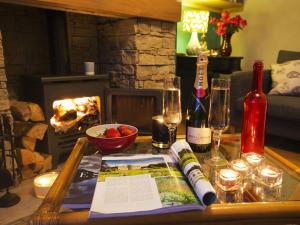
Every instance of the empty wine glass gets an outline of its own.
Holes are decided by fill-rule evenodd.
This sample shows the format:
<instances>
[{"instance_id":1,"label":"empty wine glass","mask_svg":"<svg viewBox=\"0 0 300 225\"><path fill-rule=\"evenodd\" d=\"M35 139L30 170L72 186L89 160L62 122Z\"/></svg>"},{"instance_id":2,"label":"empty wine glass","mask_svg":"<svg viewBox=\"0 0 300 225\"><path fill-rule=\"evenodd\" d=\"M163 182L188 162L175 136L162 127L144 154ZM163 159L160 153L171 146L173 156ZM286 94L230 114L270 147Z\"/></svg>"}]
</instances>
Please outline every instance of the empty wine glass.
<instances>
[{"instance_id":1,"label":"empty wine glass","mask_svg":"<svg viewBox=\"0 0 300 225\"><path fill-rule=\"evenodd\" d=\"M213 135L213 140L212 157L205 161L208 165L213 167L226 166L227 164L227 160L220 157L219 152L220 141L221 135L229 126L230 118L230 79L217 78L213 78L211 84L210 106L209 110L208 123L212 131Z\"/></svg>"},{"instance_id":2,"label":"empty wine glass","mask_svg":"<svg viewBox=\"0 0 300 225\"><path fill-rule=\"evenodd\" d=\"M164 79L163 100L163 117L164 123L168 128L169 131L170 145L174 143L175 141L176 136L175 134L176 128L180 123L182 119L181 108L181 103L180 96L181 98L180 85L180 77L171 77L173 78L168 78Z\"/></svg>"}]
</instances>

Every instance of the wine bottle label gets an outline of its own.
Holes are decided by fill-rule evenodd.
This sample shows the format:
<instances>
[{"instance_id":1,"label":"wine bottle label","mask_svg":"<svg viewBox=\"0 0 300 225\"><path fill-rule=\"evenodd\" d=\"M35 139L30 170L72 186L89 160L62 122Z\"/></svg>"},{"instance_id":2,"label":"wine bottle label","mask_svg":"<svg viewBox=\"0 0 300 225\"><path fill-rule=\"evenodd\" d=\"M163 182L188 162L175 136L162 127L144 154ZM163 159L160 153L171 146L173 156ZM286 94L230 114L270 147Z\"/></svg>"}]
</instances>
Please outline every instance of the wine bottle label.
<instances>
[{"instance_id":1,"label":"wine bottle label","mask_svg":"<svg viewBox=\"0 0 300 225\"><path fill-rule=\"evenodd\" d=\"M187 136L187 141L190 143L201 145L199 144L210 144L211 142L211 129L209 128L202 128L188 127Z\"/></svg>"},{"instance_id":2,"label":"wine bottle label","mask_svg":"<svg viewBox=\"0 0 300 225\"><path fill-rule=\"evenodd\" d=\"M208 61L207 54L204 52L200 52L197 59L197 68L195 81L194 86L195 90L200 89L206 90L208 88L207 75L207 67Z\"/></svg>"}]
</instances>

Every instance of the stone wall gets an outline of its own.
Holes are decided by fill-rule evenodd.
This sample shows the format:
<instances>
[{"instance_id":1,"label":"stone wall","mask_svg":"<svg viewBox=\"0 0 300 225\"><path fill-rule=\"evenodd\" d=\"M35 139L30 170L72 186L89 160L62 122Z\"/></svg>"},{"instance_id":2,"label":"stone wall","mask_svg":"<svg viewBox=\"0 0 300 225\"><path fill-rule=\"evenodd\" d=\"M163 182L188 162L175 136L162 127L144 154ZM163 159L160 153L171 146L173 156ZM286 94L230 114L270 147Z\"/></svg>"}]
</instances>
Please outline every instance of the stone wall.
<instances>
[{"instance_id":1,"label":"stone wall","mask_svg":"<svg viewBox=\"0 0 300 225\"><path fill-rule=\"evenodd\" d=\"M22 83L19 76L24 75L49 74L50 70L49 45L48 44L48 33L46 14L46 10L9 4L0 3L0 27L2 31L4 53L5 59L5 65L8 81L9 92L11 97L21 96L22 90Z\"/></svg>"},{"instance_id":2,"label":"stone wall","mask_svg":"<svg viewBox=\"0 0 300 225\"><path fill-rule=\"evenodd\" d=\"M151 19L137 18L130 19L116 20L99 20L98 28L99 32L100 71L111 75L113 86L117 87L144 88L162 88L162 78L175 75L175 45L176 23L164 22Z\"/></svg>"},{"instance_id":3,"label":"stone wall","mask_svg":"<svg viewBox=\"0 0 300 225\"><path fill-rule=\"evenodd\" d=\"M175 43L176 23L165 22L151 19L137 18L123 19L107 18L81 14L70 13L66 13L66 21L68 45L71 73L74 74L83 74L84 70L83 66L83 62L88 61L93 61L97 64L95 69L96 73L107 73L111 75L112 87L151 88L161 88L162 84L161 80L167 76L174 76L175 72ZM48 11L43 9L0 3L0 28L2 31L6 73L8 81L8 87L10 98L22 99L23 89L21 78L19 77L29 75L48 75L51 73L50 50L47 15Z\"/></svg>"},{"instance_id":4,"label":"stone wall","mask_svg":"<svg viewBox=\"0 0 300 225\"><path fill-rule=\"evenodd\" d=\"M98 17L96 16L72 13L67 13L66 18L68 37L69 49L70 63L71 73L78 74L83 74L84 72L83 62L87 61L91 61L96 63L95 68L95 72L98 73L99 63L98 41L97 22Z\"/></svg>"}]
</instances>

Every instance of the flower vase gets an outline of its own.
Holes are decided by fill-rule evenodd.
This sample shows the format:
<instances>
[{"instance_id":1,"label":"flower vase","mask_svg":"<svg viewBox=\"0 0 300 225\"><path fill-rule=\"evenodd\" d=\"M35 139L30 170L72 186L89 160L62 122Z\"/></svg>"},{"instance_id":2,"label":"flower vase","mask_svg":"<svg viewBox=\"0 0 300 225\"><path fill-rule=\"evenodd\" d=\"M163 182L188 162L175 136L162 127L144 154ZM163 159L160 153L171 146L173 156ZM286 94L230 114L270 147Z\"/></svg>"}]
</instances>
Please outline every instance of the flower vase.
<instances>
[{"instance_id":1,"label":"flower vase","mask_svg":"<svg viewBox=\"0 0 300 225\"><path fill-rule=\"evenodd\" d=\"M231 33L225 33L222 37L222 42L220 52L221 56L230 56L232 51L231 40L231 38L233 34Z\"/></svg>"}]
</instances>

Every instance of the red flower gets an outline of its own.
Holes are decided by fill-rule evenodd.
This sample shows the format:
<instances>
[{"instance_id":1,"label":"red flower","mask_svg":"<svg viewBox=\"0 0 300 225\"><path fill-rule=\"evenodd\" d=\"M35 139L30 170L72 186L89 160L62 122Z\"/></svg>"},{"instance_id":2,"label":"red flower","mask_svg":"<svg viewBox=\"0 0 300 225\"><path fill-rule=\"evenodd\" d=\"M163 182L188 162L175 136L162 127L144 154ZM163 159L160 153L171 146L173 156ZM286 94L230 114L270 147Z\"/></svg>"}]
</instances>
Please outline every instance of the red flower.
<instances>
[{"instance_id":1,"label":"red flower","mask_svg":"<svg viewBox=\"0 0 300 225\"><path fill-rule=\"evenodd\" d=\"M241 21L240 19L239 25L242 29L243 28L247 25L247 21L242 19Z\"/></svg>"},{"instance_id":2,"label":"red flower","mask_svg":"<svg viewBox=\"0 0 300 225\"><path fill-rule=\"evenodd\" d=\"M217 27L217 29L215 29L215 32L219 35L221 36L225 34L226 33L226 29L225 26L223 27Z\"/></svg>"},{"instance_id":3,"label":"red flower","mask_svg":"<svg viewBox=\"0 0 300 225\"><path fill-rule=\"evenodd\" d=\"M227 11L224 11L223 13L222 11L221 18L225 20L229 19L230 15L231 14Z\"/></svg>"},{"instance_id":4,"label":"red flower","mask_svg":"<svg viewBox=\"0 0 300 225\"><path fill-rule=\"evenodd\" d=\"M217 23L217 27L220 28L224 28L225 27L225 23L221 21Z\"/></svg>"},{"instance_id":5,"label":"red flower","mask_svg":"<svg viewBox=\"0 0 300 225\"><path fill-rule=\"evenodd\" d=\"M222 11L221 18L219 19L214 17L210 17L209 23L215 26L216 26L215 32L219 35L221 36L225 34L225 33L229 33L233 34L233 33L237 32L242 29L247 25L247 21L243 19L240 15L236 15L235 17L230 18L230 14L228 11L224 11L223 13Z\"/></svg>"},{"instance_id":6,"label":"red flower","mask_svg":"<svg viewBox=\"0 0 300 225\"><path fill-rule=\"evenodd\" d=\"M235 17L237 21L243 20L242 19L240 15L239 15L238 15Z\"/></svg>"},{"instance_id":7,"label":"red flower","mask_svg":"<svg viewBox=\"0 0 300 225\"><path fill-rule=\"evenodd\" d=\"M210 17L209 23L212 24L216 24L217 22L217 18L213 17Z\"/></svg>"},{"instance_id":8,"label":"red flower","mask_svg":"<svg viewBox=\"0 0 300 225\"><path fill-rule=\"evenodd\" d=\"M239 22L236 18L235 16L233 19L232 17L229 21L230 24L234 24L235 26L239 26Z\"/></svg>"}]
</instances>

